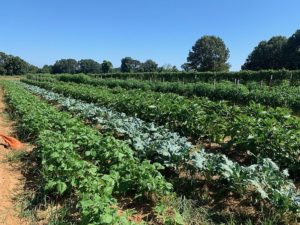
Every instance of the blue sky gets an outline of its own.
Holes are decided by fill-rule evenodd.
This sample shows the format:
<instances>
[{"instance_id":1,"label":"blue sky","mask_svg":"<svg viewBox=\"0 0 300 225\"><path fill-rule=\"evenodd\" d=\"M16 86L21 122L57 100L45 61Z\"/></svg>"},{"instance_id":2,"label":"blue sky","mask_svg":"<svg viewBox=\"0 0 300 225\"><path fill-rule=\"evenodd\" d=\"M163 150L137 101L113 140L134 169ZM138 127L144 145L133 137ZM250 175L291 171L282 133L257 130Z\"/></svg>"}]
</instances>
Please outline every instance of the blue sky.
<instances>
[{"instance_id":1,"label":"blue sky","mask_svg":"<svg viewBox=\"0 0 300 225\"><path fill-rule=\"evenodd\" d=\"M230 70L239 70L248 55L259 42L276 35L291 36L300 26L300 0L294 0L189 0L93 0L0 0L0 51L19 56L33 64L39 66L46 64L53 64L57 59L66 58L73 58L77 59L90 58L100 61L106 59L111 61L115 67L120 65L121 57L130 56L141 61L148 59L154 59L160 66L169 63L180 67L186 60L188 52L197 39L204 35L216 35L221 37L230 50L230 57L229 62L232 66Z\"/></svg>"}]
</instances>

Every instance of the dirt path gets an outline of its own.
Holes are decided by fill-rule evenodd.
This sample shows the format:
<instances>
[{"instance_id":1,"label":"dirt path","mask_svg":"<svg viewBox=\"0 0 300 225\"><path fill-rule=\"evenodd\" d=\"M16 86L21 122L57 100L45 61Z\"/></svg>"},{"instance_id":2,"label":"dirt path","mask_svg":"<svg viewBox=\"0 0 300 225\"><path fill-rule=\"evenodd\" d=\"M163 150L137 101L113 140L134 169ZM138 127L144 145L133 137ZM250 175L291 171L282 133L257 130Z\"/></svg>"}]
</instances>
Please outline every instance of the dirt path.
<instances>
[{"instance_id":1,"label":"dirt path","mask_svg":"<svg viewBox=\"0 0 300 225\"><path fill-rule=\"evenodd\" d=\"M11 225L25 225L29 224L25 220L18 217L18 213L16 207L17 203L14 201L14 197L23 189L23 177L20 171L10 164L6 159L7 154L11 153L12 150L6 148L2 145L4 142L0 137L0 224ZM7 117L5 114L5 106L3 96L3 91L0 87L0 132L6 134L11 134L13 131L13 123L7 119Z\"/></svg>"}]
</instances>

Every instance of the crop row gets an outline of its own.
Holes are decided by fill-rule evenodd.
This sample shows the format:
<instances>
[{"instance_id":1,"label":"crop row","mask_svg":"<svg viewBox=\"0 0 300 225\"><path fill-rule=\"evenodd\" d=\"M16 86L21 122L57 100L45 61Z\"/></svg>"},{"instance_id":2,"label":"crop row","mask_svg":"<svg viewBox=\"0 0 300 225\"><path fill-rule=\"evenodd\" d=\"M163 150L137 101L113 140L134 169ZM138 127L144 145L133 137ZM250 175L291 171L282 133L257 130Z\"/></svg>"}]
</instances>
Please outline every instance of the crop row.
<instances>
[{"instance_id":1,"label":"crop row","mask_svg":"<svg viewBox=\"0 0 300 225\"><path fill-rule=\"evenodd\" d=\"M158 170L163 168L160 164L153 164L145 160L141 162L134 155L133 151L125 144L117 140L111 136L103 136L97 131L85 125L77 119L73 118L70 114L57 111L55 108L43 102L25 90L20 86L6 81L3 85L6 91L7 102L12 109L12 112L18 121L18 129L21 136L28 138L34 139L37 146L35 151L40 163L44 186L42 187L46 193L53 193L66 196L75 195L78 202L77 207L80 213L81 224L133 224L127 218L127 213L119 214L116 207L117 203L115 197L124 195L128 193L140 198L153 198L158 199L163 196L169 195L172 188L171 184L167 183Z\"/></svg>"},{"instance_id":2,"label":"crop row","mask_svg":"<svg viewBox=\"0 0 300 225\"><path fill-rule=\"evenodd\" d=\"M294 85L299 85L300 77L300 71L278 70L264 70L260 71L250 71L228 72L173 72L164 72L134 73L116 73L92 75L96 77L109 78L126 79L130 78L135 79L150 80L169 81L198 82L196 81L228 80L232 81L236 80L240 80L240 82L256 81L260 82L260 81L276 83L280 83L284 80L288 80Z\"/></svg>"},{"instance_id":3,"label":"crop row","mask_svg":"<svg viewBox=\"0 0 300 225\"><path fill-rule=\"evenodd\" d=\"M169 166L179 163L188 170L190 170L194 173L200 174L210 180L214 177L220 177L214 182L222 184L233 191L240 194L249 191L250 186L253 195L254 193L254 198L259 200L268 199L275 207L283 209L292 209L297 210L299 202L294 185L286 179L288 175L286 170L282 173L277 165L269 159L260 159L259 163L248 167L242 166L228 159L225 155L219 154L213 154L207 153L202 150L194 152L190 158L190 153L186 148L186 152L166 152L169 154L163 154L164 145L173 145L165 139L165 144L162 140L161 146L156 146L156 149L152 149L151 153L155 155L155 150L159 155L163 155L163 159L168 162ZM114 114L114 112L105 108L102 108L95 105L59 95L56 93L34 86L24 84L25 88L42 97L51 102L55 101L65 109L75 113L86 119L97 121L102 125L104 120L110 120L108 114ZM123 129L122 125L112 122L113 124L104 123L105 125L117 130ZM148 137L145 132L143 137L139 136L141 145L148 143ZM126 122L133 130L136 123L133 119ZM153 125L152 130L158 131ZM139 156L142 150L138 149ZM154 131L147 130L151 134ZM123 115L123 122L126 117ZM284 206L280 202L285 202ZM103 113L106 109L107 113ZM175 151L177 146L175 145Z\"/></svg>"},{"instance_id":4,"label":"crop row","mask_svg":"<svg viewBox=\"0 0 300 225\"><path fill-rule=\"evenodd\" d=\"M231 82L203 83L204 82L192 83L172 82L149 81L113 79L98 79L83 75L57 75L59 76L52 76L61 81L70 82L83 83L98 86L102 85L111 88L119 87L127 89L136 89L147 90L165 93L174 93L190 97L194 96L207 97L213 100L227 100L234 103L243 104L249 104L251 101L274 107L277 106L290 108L296 111L300 111L300 92L299 87L295 87L287 85L278 85L271 88L269 86L256 84L249 85L235 84Z\"/></svg>"},{"instance_id":5,"label":"crop row","mask_svg":"<svg viewBox=\"0 0 300 225\"><path fill-rule=\"evenodd\" d=\"M300 130L300 121L298 117L291 116L288 110L279 108L273 109L274 108L267 109L263 106L254 104L244 107L230 106L223 102L215 102L202 98L189 99L175 94L165 94L147 91L111 89L102 87L95 87L88 85L82 85L54 82L49 83L30 80L26 80L25 82L45 88L69 96L91 102L97 103L128 115L137 116L146 121L154 121L158 124L165 125L184 136L205 141L207 140L221 144L223 149L230 151L232 148L236 150L245 152L249 151L258 156L271 158L283 168L288 168L295 171L299 168Z\"/></svg>"},{"instance_id":6,"label":"crop row","mask_svg":"<svg viewBox=\"0 0 300 225\"><path fill-rule=\"evenodd\" d=\"M99 126L102 132L114 132L116 137L120 136L129 146L135 150L135 154L141 159L147 158L153 161L162 163L164 166L175 167L179 162L183 162L189 153L189 151L192 147L192 145L185 137L181 137L176 133L170 131L162 126L157 126L151 122L146 122L136 117L127 116L126 114L117 112L109 109L103 106L99 106L93 103L88 103L81 100L63 96L61 95L45 89L23 83L22 85L31 92L38 95L51 102L54 101L58 103L62 108L72 112L73 114L100 126Z\"/></svg>"}]
</instances>

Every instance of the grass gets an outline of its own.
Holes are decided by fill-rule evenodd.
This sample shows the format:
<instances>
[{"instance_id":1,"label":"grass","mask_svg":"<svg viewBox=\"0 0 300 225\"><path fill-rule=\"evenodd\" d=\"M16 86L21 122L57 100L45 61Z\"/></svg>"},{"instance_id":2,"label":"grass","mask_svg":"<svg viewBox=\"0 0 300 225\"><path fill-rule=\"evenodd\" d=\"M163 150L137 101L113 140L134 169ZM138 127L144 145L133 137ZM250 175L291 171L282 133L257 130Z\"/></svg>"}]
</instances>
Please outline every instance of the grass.
<instances>
[{"instance_id":1,"label":"grass","mask_svg":"<svg viewBox=\"0 0 300 225\"><path fill-rule=\"evenodd\" d=\"M209 225L213 224L211 220L209 218L209 214L207 210L203 207L201 207L197 206L197 202L193 200L185 198L186 197L178 197L173 200L173 201L168 203L170 206L178 210L181 214L186 224L195 225Z\"/></svg>"},{"instance_id":2,"label":"grass","mask_svg":"<svg viewBox=\"0 0 300 225\"><path fill-rule=\"evenodd\" d=\"M7 162L12 163L17 163L21 161L21 159L23 159L28 153L27 154L26 150L20 150L16 151L12 151L5 156L5 160L3 161Z\"/></svg>"},{"instance_id":3,"label":"grass","mask_svg":"<svg viewBox=\"0 0 300 225\"><path fill-rule=\"evenodd\" d=\"M213 185L204 183L194 177L174 178L173 176L170 180L178 194L185 197L178 198L169 204L178 210L183 216L186 223L194 225L218 224L241 225L239 224L256 225L281 225L286 224L293 225L300 224L296 215L292 213L283 213L271 207L265 202L258 202L254 205L250 200L252 196L245 192L243 196L235 195L229 191L225 191L223 187Z\"/></svg>"}]
</instances>

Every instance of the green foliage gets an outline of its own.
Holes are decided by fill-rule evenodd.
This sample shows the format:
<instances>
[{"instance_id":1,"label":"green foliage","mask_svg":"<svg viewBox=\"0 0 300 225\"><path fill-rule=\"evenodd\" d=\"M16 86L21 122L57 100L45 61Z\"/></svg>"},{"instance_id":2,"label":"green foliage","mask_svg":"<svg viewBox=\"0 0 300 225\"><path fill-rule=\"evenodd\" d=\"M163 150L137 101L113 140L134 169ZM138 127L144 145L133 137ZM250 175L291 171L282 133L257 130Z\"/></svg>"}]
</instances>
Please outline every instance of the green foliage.
<instances>
[{"instance_id":1,"label":"green foliage","mask_svg":"<svg viewBox=\"0 0 300 225\"><path fill-rule=\"evenodd\" d=\"M37 74L35 73L39 72L39 68L33 65L29 65L28 68L28 73Z\"/></svg>"},{"instance_id":2,"label":"green foliage","mask_svg":"<svg viewBox=\"0 0 300 225\"><path fill-rule=\"evenodd\" d=\"M287 180L288 175L287 171L281 172L278 166L271 160L267 158L265 159L259 160L257 164L253 164L249 166L241 166L236 162L229 160L225 155L209 153L202 151L193 154L195 167L199 169L197 171L211 181L213 177L218 177L218 180L213 182L228 181L227 185L236 193L241 195L252 190L252 198L256 199L254 201L262 201L266 199L270 201L280 212L285 212L290 210L296 213L299 209L299 193L297 193L295 185L289 180Z\"/></svg>"},{"instance_id":3,"label":"green foliage","mask_svg":"<svg viewBox=\"0 0 300 225\"><path fill-rule=\"evenodd\" d=\"M123 73L142 72L156 72L158 69L158 64L152 60L150 59L147 60L143 63L140 62L140 61L132 59L131 57L126 57L121 60L121 64L120 71Z\"/></svg>"},{"instance_id":4,"label":"green foliage","mask_svg":"<svg viewBox=\"0 0 300 225\"><path fill-rule=\"evenodd\" d=\"M136 89L147 90L166 93L174 93L190 97L197 96L207 97L213 100L227 100L234 103L243 104L248 104L254 102L275 107L277 106L290 108L297 112L300 110L300 98L298 97L300 93L299 87L290 86L286 84L282 85L277 85L271 88L269 86L256 83L249 83L245 85L241 84L235 84L231 82L222 81L214 83L210 82L198 82L194 83L170 82L132 80L134 79L129 80L115 79L98 79L87 76L62 75L60 76L54 77L61 81L89 84L95 86L105 86L112 88L120 87L126 89ZM34 79L39 79L39 77L31 77ZM40 79L46 78L44 77Z\"/></svg>"},{"instance_id":5,"label":"green foliage","mask_svg":"<svg viewBox=\"0 0 300 225\"><path fill-rule=\"evenodd\" d=\"M167 225L183 225L185 224L183 219L181 215L172 208L169 207L164 204L160 204L156 206L154 210L158 215L158 219L160 223Z\"/></svg>"},{"instance_id":6,"label":"green foliage","mask_svg":"<svg viewBox=\"0 0 300 225\"><path fill-rule=\"evenodd\" d=\"M242 67L243 70L253 70L274 69L280 69L284 68L284 66L283 49L287 42L287 41L286 37L280 36L276 36L269 39L271 40L265 41L261 41L258 45L248 57L245 63Z\"/></svg>"},{"instance_id":7,"label":"green foliage","mask_svg":"<svg viewBox=\"0 0 300 225\"><path fill-rule=\"evenodd\" d=\"M158 67L157 70L157 72L178 72L178 70L176 66L172 66L171 64L166 64L161 67Z\"/></svg>"},{"instance_id":8,"label":"green foliage","mask_svg":"<svg viewBox=\"0 0 300 225\"><path fill-rule=\"evenodd\" d=\"M40 73L47 74L52 73L52 66L46 65L45 65L40 69L37 71Z\"/></svg>"},{"instance_id":9,"label":"green foliage","mask_svg":"<svg viewBox=\"0 0 300 225\"><path fill-rule=\"evenodd\" d=\"M221 38L214 36L204 36L198 39L189 54L187 58L188 68L193 70L200 71L229 71L229 65L227 61L229 57L229 49L225 45L225 44Z\"/></svg>"},{"instance_id":10,"label":"green foliage","mask_svg":"<svg viewBox=\"0 0 300 225\"><path fill-rule=\"evenodd\" d=\"M0 75L22 75L28 72L35 73L37 72L37 67L34 66L29 64L22 59L18 57L10 55L6 55L5 53L1 52L0 53Z\"/></svg>"},{"instance_id":11,"label":"green foliage","mask_svg":"<svg viewBox=\"0 0 300 225\"><path fill-rule=\"evenodd\" d=\"M111 62L106 60L104 60L101 65L101 72L106 73L108 73L112 71L113 66Z\"/></svg>"},{"instance_id":12,"label":"green foliage","mask_svg":"<svg viewBox=\"0 0 300 225\"><path fill-rule=\"evenodd\" d=\"M141 65L141 71L146 72L153 72L157 71L158 67L158 64L152 60L150 59L147 60L143 63Z\"/></svg>"},{"instance_id":13,"label":"green foliage","mask_svg":"<svg viewBox=\"0 0 300 225\"><path fill-rule=\"evenodd\" d=\"M7 91L7 100L10 106L13 110L14 115L18 120L18 130L21 136L33 139L37 146L35 153L39 159L40 168L44 181L44 192L47 194L55 194L60 196L69 197L76 196L77 204L82 224L132 224L125 215L118 215L116 207L114 207L117 203L113 195L123 195L127 193L134 193L136 197L143 198L155 196L157 200L161 196L169 195L172 186L166 182L158 170L162 168L159 164L152 164L148 161L141 162L133 156L133 151L126 145L110 136L102 136L95 130L86 126L81 122L70 115L66 113L59 112L54 108L44 103L36 97L30 94L20 87L9 82L5 82L4 86Z\"/></svg>"},{"instance_id":14,"label":"green foliage","mask_svg":"<svg viewBox=\"0 0 300 225\"><path fill-rule=\"evenodd\" d=\"M268 84L271 83L275 85L280 84L287 80L289 81L290 85L299 86L300 82L300 70L291 71L287 70L271 70L251 71L245 71L233 72L170 72L152 72L144 73L140 72L130 73L113 73L97 75L94 75L94 77L122 79L130 79L151 80L176 82L180 81L185 83L205 81L220 81L225 80L234 82L238 80L242 83L253 82L263 82Z\"/></svg>"},{"instance_id":15,"label":"green foliage","mask_svg":"<svg viewBox=\"0 0 300 225\"><path fill-rule=\"evenodd\" d=\"M172 167L176 168L180 166L192 145L185 137L180 137L177 133L171 132L168 129L161 126L156 126L152 123L147 123L135 117L130 117L122 113L117 112L104 107L99 106L93 103L88 103L74 98L66 97L39 87L31 85L22 84L26 89L35 94L37 94L48 101L57 103L64 109L70 111L84 119L100 125L102 132L111 132L109 131L117 132L123 136L123 140L127 142L135 151L135 154L141 159L148 159L152 161L159 162L168 167Z\"/></svg>"},{"instance_id":16,"label":"green foliage","mask_svg":"<svg viewBox=\"0 0 300 225\"><path fill-rule=\"evenodd\" d=\"M91 73L96 74L101 72L101 65L97 62L91 59L83 59L79 61L78 62L78 72L80 73L84 73L86 74Z\"/></svg>"},{"instance_id":17,"label":"green foliage","mask_svg":"<svg viewBox=\"0 0 300 225\"><path fill-rule=\"evenodd\" d=\"M283 57L285 65L285 69L286 68L293 70L300 69L300 30L297 30L292 36L288 38L286 45L284 47Z\"/></svg>"},{"instance_id":18,"label":"green foliage","mask_svg":"<svg viewBox=\"0 0 300 225\"><path fill-rule=\"evenodd\" d=\"M71 84L55 82L49 83L43 83L27 80L26 82L32 84L90 102L94 102L114 109L117 111L136 116L146 121L154 121L158 124L163 124L185 136L190 137L195 140L209 140L220 144L226 149L231 149L232 147L245 152L250 151L257 156L264 157L269 157L277 163L283 168L289 168L297 171L299 168L299 138L300 122L299 118L290 115L290 111L279 108L267 108L260 105L254 104L245 107L231 106L224 102L213 102L204 98L196 98L190 99L174 94L165 94L148 91L134 90L111 89L97 86ZM231 137L229 142L224 141L225 137Z\"/></svg>"},{"instance_id":19,"label":"green foliage","mask_svg":"<svg viewBox=\"0 0 300 225\"><path fill-rule=\"evenodd\" d=\"M74 59L63 59L56 61L54 65L52 67L52 73L56 74L57 73L69 73L73 74L77 72L78 70L78 64L76 60Z\"/></svg>"},{"instance_id":20,"label":"green foliage","mask_svg":"<svg viewBox=\"0 0 300 225\"><path fill-rule=\"evenodd\" d=\"M299 201L297 198L297 193L295 192L295 188L292 182L286 179L288 175L287 171L281 172L276 164L269 159L259 159L257 163L250 166L241 166L237 163L230 160L224 155L207 153L203 151L195 152L193 154L195 158L192 164L190 162L190 158L188 152L182 152L183 158L189 163L183 165L204 176L207 181L212 181L214 176L219 178L214 180L215 184L217 182L222 185L223 189L228 188L236 193L241 194L248 192L252 193L252 198L254 202L267 200L267 201L271 202L274 207L281 212L285 212L290 210L294 211L298 209L297 205ZM174 219L176 220L177 216L167 207L158 205L156 209L161 212L164 223L174 223ZM95 106L90 105L89 108L82 107L86 110L96 110ZM47 93L50 96L54 94L45 92L42 96L45 97ZM267 136L262 137L264 140L268 138L268 133ZM50 101L56 98L50 97ZM254 137L249 137L247 138L251 139ZM167 216L172 215L170 218Z\"/></svg>"},{"instance_id":21,"label":"green foliage","mask_svg":"<svg viewBox=\"0 0 300 225\"><path fill-rule=\"evenodd\" d=\"M121 67L120 69L122 73L126 72L128 73L136 71L140 68L141 64L140 61L132 59L131 57L126 57L121 60Z\"/></svg>"},{"instance_id":22,"label":"green foliage","mask_svg":"<svg viewBox=\"0 0 300 225\"><path fill-rule=\"evenodd\" d=\"M288 38L281 36L277 36L273 37L268 41L261 41L258 45L248 57L245 63L242 67L243 70L251 70L274 69L280 69L285 68L291 70L300 70L300 50L299 52L300 44L300 30L297 30L292 36Z\"/></svg>"},{"instance_id":23,"label":"green foliage","mask_svg":"<svg viewBox=\"0 0 300 225\"><path fill-rule=\"evenodd\" d=\"M5 61L4 68L6 70L6 74L9 75L20 75L24 74L28 71L28 67L29 65L25 61L18 57L10 56L8 57L7 57Z\"/></svg>"}]
</instances>

